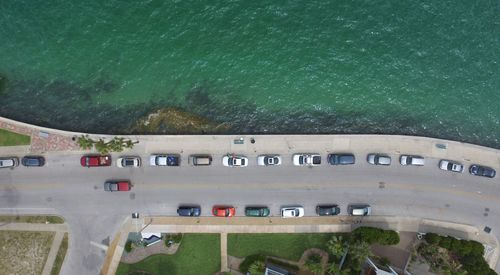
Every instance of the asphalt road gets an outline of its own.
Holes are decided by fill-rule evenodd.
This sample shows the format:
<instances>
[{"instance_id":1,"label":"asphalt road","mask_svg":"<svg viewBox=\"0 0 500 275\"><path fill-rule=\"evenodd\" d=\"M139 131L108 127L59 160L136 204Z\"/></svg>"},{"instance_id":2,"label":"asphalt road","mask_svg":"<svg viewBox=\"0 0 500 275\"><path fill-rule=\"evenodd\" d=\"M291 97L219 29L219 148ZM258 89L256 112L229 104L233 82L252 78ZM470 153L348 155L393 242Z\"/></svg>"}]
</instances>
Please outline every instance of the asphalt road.
<instances>
[{"instance_id":1,"label":"asphalt road","mask_svg":"<svg viewBox=\"0 0 500 275\"><path fill-rule=\"evenodd\" d=\"M348 203L370 203L373 208L373 215L387 215L421 217L475 225L481 228L487 225L493 229L492 234L500 235L500 177L490 179L472 176L466 171L462 174L438 170L438 159L427 158L425 167L404 167L399 164L397 155L392 155L393 163L390 167L374 166L366 163L364 154L355 153L357 158L355 165L333 167L325 162L326 153L322 153L323 165L318 167L294 167L291 162L291 154L282 154L283 165L276 167L256 167L256 153L248 154L250 165L244 168L224 168L221 163L222 154L215 154L213 165L208 167L192 167L187 164L187 155L182 155L181 167L148 167L149 156L142 153L143 167L121 169L114 166L117 154L113 156L113 167L84 168L79 165L80 154L50 154L47 158L47 166L42 168L0 169L0 212L13 214L34 213L53 213L65 216L70 228L70 250L62 270L64 274L98 274L102 265L105 253L101 246L109 244L124 218L135 211L145 215L176 215L177 205L185 203L202 205L202 215L209 216L211 207L215 204L233 205L237 208L236 215L241 216L246 205L268 205L273 216L278 216L280 207L286 205L303 205L308 216L315 215L314 208L318 203L337 203L345 216ZM103 191L103 182L109 179L130 179L134 186L131 192L108 193Z\"/></svg>"}]
</instances>

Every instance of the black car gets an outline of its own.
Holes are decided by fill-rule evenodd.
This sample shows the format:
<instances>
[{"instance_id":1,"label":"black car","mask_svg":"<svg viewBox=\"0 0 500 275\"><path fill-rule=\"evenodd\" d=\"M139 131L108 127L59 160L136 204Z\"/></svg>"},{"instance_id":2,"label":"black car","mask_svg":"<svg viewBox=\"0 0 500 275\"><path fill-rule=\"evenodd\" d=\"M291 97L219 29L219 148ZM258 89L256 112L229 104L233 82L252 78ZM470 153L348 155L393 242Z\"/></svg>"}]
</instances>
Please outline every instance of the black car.
<instances>
[{"instance_id":1,"label":"black car","mask_svg":"<svg viewBox=\"0 0 500 275\"><path fill-rule=\"evenodd\" d=\"M470 174L478 176L481 176L490 178L494 178L496 174L496 171L492 168L484 166L474 164L470 166L469 169Z\"/></svg>"},{"instance_id":2,"label":"black car","mask_svg":"<svg viewBox=\"0 0 500 275\"><path fill-rule=\"evenodd\" d=\"M348 165L355 164L355 158L353 154L329 154L327 158L328 162L332 165Z\"/></svg>"},{"instance_id":3,"label":"black car","mask_svg":"<svg viewBox=\"0 0 500 275\"><path fill-rule=\"evenodd\" d=\"M45 158L41 156L26 156L24 157L23 157L21 162L23 166L30 167L40 167L45 165Z\"/></svg>"},{"instance_id":4,"label":"black car","mask_svg":"<svg viewBox=\"0 0 500 275\"><path fill-rule=\"evenodd\" d=\"M201 208L198 206L180 206L177 210L178 215L181 216L200 216L201 214Z\"/></svg>"},{"instance_id":5,"label":"black car","mask_svg":"<svg viewBox=\"0 0 500 275\"><path fill-rule=\"evenodd\" d=\"M335 205L318 205L316 208L316 213L320 216L331 216L340 214L340 209L337 205L333 204Z\"/></svg>"}]
</instances>

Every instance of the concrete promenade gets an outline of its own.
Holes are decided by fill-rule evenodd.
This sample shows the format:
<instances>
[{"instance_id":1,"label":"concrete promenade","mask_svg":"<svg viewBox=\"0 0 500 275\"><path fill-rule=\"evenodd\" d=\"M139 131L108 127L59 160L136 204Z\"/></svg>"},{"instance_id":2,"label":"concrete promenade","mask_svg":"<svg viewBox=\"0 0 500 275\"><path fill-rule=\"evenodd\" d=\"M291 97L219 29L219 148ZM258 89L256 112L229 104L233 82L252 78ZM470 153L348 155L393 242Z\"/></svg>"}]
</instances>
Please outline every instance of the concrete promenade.
<instances>
[{"instance_id":1,"label":"concrete promenade","mask_svg":"<svg viewBox=\"0 0 500 275\"><path fill-rule=\"evenodd\" d=\"M128 230L121 225L132 212L139 212L142 216L153 217L153 222L145 230L200 232L200 226L196 221L211 223L209 209L215 204L231 204L237 208L235 219L218 219L206 229L218 233L244 229L283 232L315 232L321 230L349 230L356 224L345 214L348 203L370 203L374 209L372 218L363 220L367 224L371 219L384 218L407 219L412 228L423 232L432 227L428 221L470 225L481 237L486 226L493 230L485 236L500 237L500 177L490 179L472 176L466 171L461 174L442 171L437 168L440 158L461 161L466 167L474 163L490 166L500 172L500 150L464 143L423 137L372 135L314 135L142 136L124 136L139 142L134 148L125 152L112 154L113 167L83 169L79 164L79 156L92 151L81 151L72 139L83 134L43 128L0 118L0 127L16 132L28 133L37 139L30 146L0 147L0 155L21 157L27 154L43 154L48 161L45 168L30 168L0 169L0 214L56 214L64 216L69 227L69 251L62 269L62 274L96 274L118 264ZM148 156L153 153L177 153L181 155L181 167L148 167ZM176 224L176 207L184 203L195 203L202 207L202 217ZM290 163L293 153L319 153L322 157L322 165L317 167L295 167ZM102 183L108 179L129 179L135 185L130 193L107 193L102 191ZM324 158L330 152L352 152L356 157L356 165L342 167L331 167ZM255 220L242 218L244 206L256 204L270 206L272 218ZM305 207L306 217L292 221L278 218L280 206L298 204ZM341 215L335 219L315 217L314 208L319 203L337 203L341 208ZM249 166L245 168L228 168L221 165L221 157L229 153L243 154L249 158ZM136 155L142 158L144 165L140 168L119 169L115 165L116 158L123 155ZM280 154L284 163L279 167L256 167L256 156L267 153ZM387 168L366 164L366 154L375 152L391 155L393 164ZM426 157L425 167L403 167L398 162L399 154L416 154ZM212 154L214 162L211 167L194 167L187 164L188 155L195 154ZM445 228L442 233L461 236L454 225ZM376 225L403 226L394 220ZM93 138L112 139L111 135L89 135ZM500 268L494 259L489 261L499 272ZM473 233L463 237L478 237Z\"/></svg>"}]
</instances>

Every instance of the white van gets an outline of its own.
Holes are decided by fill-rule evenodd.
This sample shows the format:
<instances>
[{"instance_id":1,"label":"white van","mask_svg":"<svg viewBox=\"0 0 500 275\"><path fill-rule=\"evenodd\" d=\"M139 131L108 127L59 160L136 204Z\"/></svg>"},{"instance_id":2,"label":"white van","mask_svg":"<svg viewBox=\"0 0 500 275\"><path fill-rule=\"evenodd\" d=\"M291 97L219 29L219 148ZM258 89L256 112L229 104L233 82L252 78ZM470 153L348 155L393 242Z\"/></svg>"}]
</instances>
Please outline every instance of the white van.
<instances>
[{"instance_id":1,"label":"white van","mask_svg":"<svg viewBox=\"0 0 500 275\"><path fill-rule=\"evenodd\" d=\"M400 158L400 164L405 166L408 165L420 166L424 166L425 162L424 158L420 156L405 155L401 155Z\"/></svg>"},{"instance_id":2,"label":"white van","mask_svg":"<svg viewBox=\"0 0 500 275\"><path fill-rule=\"evenodd\" d=\"M207 166L211 165L212 159L213 158L209 155L191 155L189 158L189 163L194 166Z\"/></svg>"}]
</instances>

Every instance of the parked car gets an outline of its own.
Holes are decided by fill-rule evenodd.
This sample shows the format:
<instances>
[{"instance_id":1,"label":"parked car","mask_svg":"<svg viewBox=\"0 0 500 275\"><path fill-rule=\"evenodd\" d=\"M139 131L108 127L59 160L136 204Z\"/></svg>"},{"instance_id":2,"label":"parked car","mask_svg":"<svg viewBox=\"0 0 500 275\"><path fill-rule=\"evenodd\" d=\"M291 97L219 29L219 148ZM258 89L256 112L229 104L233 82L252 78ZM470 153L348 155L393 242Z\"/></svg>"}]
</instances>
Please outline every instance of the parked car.
<instances>
[{"instance_id":1,"label":"parked car","mask_svg":"<svg viewBox=\"0 0 500 275\"><path fill-rule=\"evenodd\" d=\"M94 167L111 166L112 160L110 155L84 155L86 156L82 156L80 162L82 167Z\"/></svg>"},{"instance_id":2,"label":"parked car","mask_svg":"<svg viewBox=\"0 0 500 275\"><path fill-rule=\"evenodd\" d=\"M198 206L179 206L177 210L178 215L181 216L200 216L201 214L201 208Z\"/></svg>"},{"instance_id":3,"label":"parked car","mask_svg":"<svg viewBox=\"0 0 500 275\"><path fill-rule=\"evenodd\" d=\"M21 162L24 166L29 167L40 167L45 165L45 158L41 156L26 156L21 159Z\"/></svg>"},{"instance_id":4,"label":"parked car","mask_svg":"<svg viewBox=\"0 0 500 275\"><path fill-rule=\"evenodd\" d=\"M123 156L125 157L118 158L116 163L117 167L121 168L130 167L140 167L141 165L141 158L136 156Z\"/></svg>"},{"instance_id":5,"label":"parked car","mask_svg":"<svg viewBox=\"0 0 500 275\"><path fill-rule=\"evenodd\" d=\"M212 210L212 214L217 217L231 217L235 215L235 208L231 206L214 206Z\"/></svg>"},{"instance_id":6,"label":"parked car","mask_svg":"<svg viewBox=\"0 0 500 275\"><path fill-rule=\"evenodd\" d=\"M257 164L260 166L274 166L279 165L283 162L281 162L281 157L278 155L261 155L257 157Z\"/></svg>"},{"instance_id":7,"label":"parked car","mask_svg":"<svg viewBox=\"0 0 500 275\"><path fill-rule=\"evenodd\" d=\"M391 164L391 159L389 156L381 154L368 154L367 158L367 162L374 165L386 165L386 166Z\"/></svg>"},{"instance_id":8,"label":"parked car","mask_svg":"<svg viewBox=\"0 0 500 275\"><path fill-rule=\"evenodd\" d=\"M209 155L191 155L189 158L189 162L191 165L198 166L207 166L211 165L212 159L213 158Z\"/></svg>"},{"instance_id":9,"label":"parked car","mask_svg":"<svg viewBox=\"0 0 500 275\"><path fill-rule=\"evenodd\" d=\"M405 155L401 155L400 158L400 164L405 166L408 165L418 166L422 166L425 164L425 160L423 157L419 156Z\"/></svg>"},{"instance_id":10,"label":"parked car","mask_svg":"<svg viewBox=\"0 0 500 275\"><path fill-rule=\"evenodd\" d=\"M320 216L331 216L340 214L340 209L337 204L333 204L331 205L317 205L316 209L316 213Z\"/></svg>"},{"instance_id":11,"label":"parked car","mask_svg":"<svg viewBox=\"0 0 500 275\"><path fill-rule=\"evenodd\" d=\"M293 206L289 207L285 207L281 208L281 216L284 218L292 218L303 217L304 215L304 208L300 206Z\"/></svg>"},{"instance_id":12,"label":"parked car","mask_svg":"<svg viewBox=\"0 0 500 275\"><path fill-rule=\"evenodd\" d=\"M268 207L246 207L245 210L245 214L246 216L257 217L266 217L270 215L270 211Z\"/></svg>"},{"instance_id":13,"label":"parked car","mask_svg":"<svg viewBox=\"0 0 500 275\"><path fill-rule=\"evenodd\" d=\"M153 166L180 166L180 155L176 154L156 154L150 156L150 165Z\"/></svg>"},{"instance_id":14,"label":"parked car","mask_svg":"<svg viewBox=\"0 0 500 275\"><path fill-rule=\"evenodd\" d=\"M121 180L109 180L104 183L104 190L107 191L111 192L120 191L130 191L132 186L130 182L131 181Z\"/></svg>"},{"instance_id":15,"label":"parked car","mask_svg":"<svg viewBox=\"0 0 500 275\"><path fill-rule=\"evenodd\" d=\"M3 157L5 158L0 158L0 168L11 168L15 167L19 165L19 159L16 157Z\"/></svg>"},{"instance_id":16,"label":"parked car","mask_svg":"<svg viewBox=\"0 0 500 275\"><path fill-rule=\"evenodd\" d=\"M329 154L327 157L328 162L332 165L350 165L355 164L355 158L353 154Z\"/></svg>"},{"instance_id":17,"label":"parked car","mask_svg":"<svg viewBox=\"0 0 500 275\"><path fill-rule=\"evenodd\" d=\"M300 153L298 154L294 154L292 159L295 166L317 166L321 164L321 158L320 154L314 153Z\"/></svg>"},{"instance_id":18,"label":"parked car","mask_svg":"<svg viewBox=\"0 0 500 275\"><path fill-rule=\"evenodd\" d=\"M223 157L222 162L223 165L229 167L246 167L248 164L248 158L244 157L246 156L230 155L228 155Z\"/></svg>"},{"instance_id":19,"label":"parked car","mask_svg":"<svg viewBox=\"0 0 500 275\"><path fill-rule=\"evenodd\" d=\"M496 174L496 171L492 168L475 164L474 164L470 166L469 169L470 174L477 176L481 176L490 178L494 178Z\"/></svg>"},{"instance_id":20,"label":"parked car","mask_svg":"<svg viewBox=\"0 0 500 275\"><path fill-rule=\"evenodd\" d=\"M24 166L29 167L41 167L45 165L45 158L42 156L26 156L22 158L21 162Z\"/></svg>"},{"instance_id":21,"label":"parked car","mask_svg":"<svg viewBox=\"0 0 500 275\"><path fill-rule=\"evenodd\" d=\"M448 160L441 160L439 164L439 168L443 170L461 173L463 172L463 165L457 162Z\"/></svg>"},{"instance_id":22,"label":"parked car","mask_svg":"<svg viewBox=\"0 0 500 275\"><path fill-rule=\"evenodd\" d=\"M349 215L354 216L366 216L371 215L372 210L370 205L366 204L350 204L348 207L348 211Z\"/></svg>"}]
</instances>

